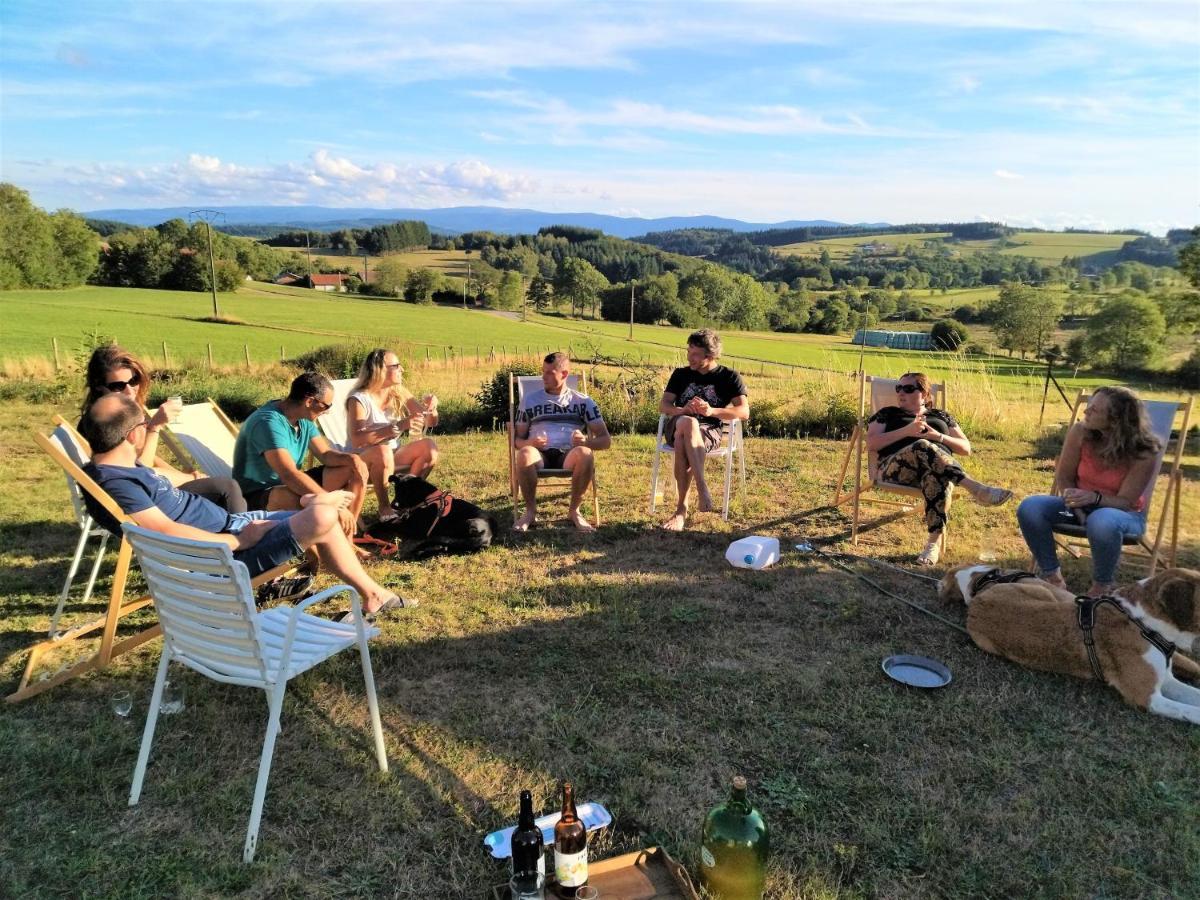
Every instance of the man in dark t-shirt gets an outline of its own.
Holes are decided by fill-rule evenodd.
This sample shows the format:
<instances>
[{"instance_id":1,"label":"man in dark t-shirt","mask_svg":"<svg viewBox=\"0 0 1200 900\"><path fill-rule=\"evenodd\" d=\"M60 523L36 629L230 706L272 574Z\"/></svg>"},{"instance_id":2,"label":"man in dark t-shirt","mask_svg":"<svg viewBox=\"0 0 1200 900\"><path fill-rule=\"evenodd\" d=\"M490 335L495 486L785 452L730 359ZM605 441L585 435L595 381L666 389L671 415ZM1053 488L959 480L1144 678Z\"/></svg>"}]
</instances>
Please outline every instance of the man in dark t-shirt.
<instances>
[{"instance_id":1,"label":"man in dark t-shirt","mask_svg":"<svg viewBox=\"0 0 1200 900\"><path fill-rule=\"evenodd\" d=\"M688 366L674 370L667 383L660 406L660 412L668 417L663 433L665 442L675 449L674 471L678 498L676 510L663 526L668 531L682 531L686 523L688 489L693 478L696 483L698 512L712 511L712 499L704 477L704 465L707 453L719 447L723 423L749 419L749 404L745 385L738 372L717 363L721 353L720 337L710 329L701 329L688 336Z\"/></svg>"},{"instance_id":2,"label":"man in dark t-shirt","mask_svg":"<svg viewBox=\"0 0 1200 900\"><path fill-rule=\"evenodd\" d=\"M324 565L359 592L366 615L413 605L375 582L365 571L339 523L338 508L345 499L336 492L304 495L301 510L228 512L202 496L181 491L168 480L137 460L145 440L147 419L137 403L121 394L108 394L92 404L81 421L81 431L93 450L93 458L83 469L139 527L186 539L225 543L253 577L302 554L305 549L313 546ZM121 533L117 519L85 491L85 502L96 521L119 537Z\"/></svg>"}]
</instances>

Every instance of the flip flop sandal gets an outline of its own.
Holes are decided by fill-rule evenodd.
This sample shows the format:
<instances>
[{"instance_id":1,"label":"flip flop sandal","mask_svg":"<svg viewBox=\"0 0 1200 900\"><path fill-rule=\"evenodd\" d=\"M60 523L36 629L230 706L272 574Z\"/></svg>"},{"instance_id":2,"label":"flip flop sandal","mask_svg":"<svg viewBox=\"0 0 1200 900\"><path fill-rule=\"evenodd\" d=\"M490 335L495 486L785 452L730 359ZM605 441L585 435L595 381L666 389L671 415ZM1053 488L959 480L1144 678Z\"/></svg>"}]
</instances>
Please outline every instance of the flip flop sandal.
<instances>
[{"instance_id":1,"label":"flip flop sandal","mask_svg":"<svg viewBox=\"0 0 1200 900\"><path fill-rule=\"evenodd\" d=\"M363 535L354 537L353 544L357 547L364 548L376 553L381 557L386 558L393 556L399 552L399 547L397 544L366 535Z\"/></svg>"},{"instance_id":2,"label":"flip flop sandal","mask_svg":"<svg viewBox=\"0 0 1200 900\"><path fill-rule=\"evenodd\" d=\"M1003 505L1013 498L1013 491L997 487L990 487L973 496L974 501L983 507L993 507Z\"/></svg>"},{"instance_id":3,"label":"flip flop sandal","mask_svg":"<svg viewBox=\"0 0 1200 900\"><path fill-rule=\"evenodd\" d=\"M312 575L297 575L295 576L280 576L260 586L256 593L256 606L272 601L292 598L310 591L314 581Z\"/></svg>"},{"instance_id":4,"label":"flip flop sandal","mask_svg":"<svg viewBox=\"0 0 1200 900\"><path fill-rule=\"evenodd\" d=\"M403 598L397 595L393 595L372 613L364 613L364 622L369 623L374 623L379 615L386 616L395 611L403 609L414 608L421 604L416 598ZM335 615L332 621L340 623L350 623L354 621L352 610L348 609Z\"/></svg>"}]
</instances>

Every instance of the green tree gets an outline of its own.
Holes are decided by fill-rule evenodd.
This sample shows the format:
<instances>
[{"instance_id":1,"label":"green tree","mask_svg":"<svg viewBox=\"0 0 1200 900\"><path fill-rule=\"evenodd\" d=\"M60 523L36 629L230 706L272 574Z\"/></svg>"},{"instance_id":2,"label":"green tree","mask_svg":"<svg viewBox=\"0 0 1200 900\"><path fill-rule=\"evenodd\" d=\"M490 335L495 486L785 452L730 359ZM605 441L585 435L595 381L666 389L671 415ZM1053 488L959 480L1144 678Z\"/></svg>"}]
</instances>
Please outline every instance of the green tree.
<instances>
[{"instance_id":1,"label":"green tree","mask_svg":"<svg viewBox=\"0 0 1200 900\"><path fill-rule=\"evenodd\" d=\"M496 293L496 304L499 309L512 310L520 308L523 302L523 282L521 276L515 271L503 271Z\"/></svg>"},{"instance_id":2,"label":"green tree","mask_svg":"<svg viewBox=\"0 0 1200 900\"><path fill-rule=\"evenodd\" d=\"M945 350L955 351L966 342L969 334L965 326L952 318L941 319L933 325L930 334L935 347Z\"/></svg>"},{"instance_id":3,"label":"green tree","mask_svg":"<svg viewBox=\"0 0 1200 900\"><path fill-rule=\"evenodd\" d=\"M431 304L433 292L437 290L440 279L439 275L435 271L425 268L417 268L408 272L404 284L404 298L410 302L425 304Z\"/></svg>"},{"instance_id":4,"label":"green tree","mask_svg":"<svg viewBox=\"0 0 1200 900\"><path fill-rule=\"evenodd\" d=\"M1155 298L1161 309L1169 331L1187 334L1193 334L1200 330L1200 293L1193 291L1164 293Z\"/></svg>"},{"instance_id":5,"label":"green tree","mask_svg":"<svg viewBox=\"0 0 1200 900\"><path fill-rule=\"evenodd\" d=\"M582 310L590 303L594 308L601 290L609 284L606 278L587 261L578 257L567 257L560 261L554 283L555 294L568 300L571 305L572 315L576 315L577 308L582 315Z\"/></svg>"},{"instance_id":6,"label":"green tree","mask_svg":"<svg viewBox=\"0 0 1200 900\"><path fill-rule=\"evenodd\" d=\"M539 274L534 276L529 286L528 293L528 299L537 311L541 312L551 305L554 300L550 283Z\"/></svg>"},{"instance_id":7,"label":"green tree","mask_svg":"<svg viewBox=\"0 0 1200 900\"><path fill-rule=\"evenodd\" d=\"M998 297L987 306L994 333L1000 346L1010 352L1020 352L1023 358L1026 352L1040 353L1059 322L1062 312L1062 300L1058 294L1046 292L1021 283L1006 283L1001 287Z\"/></svg>"},{"instance_id":8,"label":"green tree","mask_svg":"<svg viewBox=\"0 0 1200 900\"><path fill-rule=\"evenodd\" d=\"M392 256L384 258L377 263L372 273L372 283L373 292L381 296L399 297L402 293L408 276L408 270L399 257Z\"/></svg>"},{"instance_id":9,"label":"green tree","mask_svg":"<svg viewBox=\"0 0 1200 900\"><path fill-rule=\"evenodd\" d=\"M33 205L27 193L11 184L0 183L0 289L29 288L57 288L81 284L94 272L99 247L97 235L88 228L83 220L66 210L50 215Z\"/></svg>"},{"instance_id":10,"label":"green tree","mask_svg":"<svg viewBox=\"0 0 1200 900\"><path fill-rule=\"evenodd\" d=\"M1087 341L1086 334L1074 334L1067 342L1064 349L1063 360L1066 365L1071 366L1074 371L1073 377L1077 376L1080 368L1086 363L1088 358Z\"/></svg>"},{"instance_id":11,"label":"green tree","mask_svg":"<svg viewBox=\"0 0 1200 900\"><path fill-rule=\"evenodd\" d=\"M1200 225L1192 229L1193 239L1178 251L1178 268L1181 274L1196 288L1200 288Z\"/></svg>"},{"instance_id":12,"label":"green tree","mask_svg":"<svg viewBox=\"0 0 1200 900\"><path fill-rule=\"evenodd\" d=\"M1110 298L1086 323L1087 348L1092 358L1105 361L1119 369L1143 367L1153 361L1159 353L1166 330L1166 322L1157 304L1143 294L1130 290Z\"/></svg>"}]
</instances>

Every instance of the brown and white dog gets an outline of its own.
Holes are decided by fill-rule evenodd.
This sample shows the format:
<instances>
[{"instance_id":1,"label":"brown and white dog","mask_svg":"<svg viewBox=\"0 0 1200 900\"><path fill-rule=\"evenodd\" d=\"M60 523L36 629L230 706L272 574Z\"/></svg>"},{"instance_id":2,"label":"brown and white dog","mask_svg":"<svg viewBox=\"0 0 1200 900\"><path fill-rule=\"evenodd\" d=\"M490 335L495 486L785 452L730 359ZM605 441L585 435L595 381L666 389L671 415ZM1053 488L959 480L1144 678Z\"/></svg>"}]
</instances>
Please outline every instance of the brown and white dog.
<instances>
[{"instance_id":1,"label":"brown and white dog","mask_svg":"<svg viewBox=\"0 0 1200 900\"><path fill-rule=\"evenodd\" d=\"M1200 689L1180 681L1176 676L1200 677L1200 665L1176 651L1169 667L1163 652L1149 642L1133 619L1188 652L1200 635L1200 571L1169 568L1150 578L1118 588L1114 593L1127 615L1107 604L1096 608L1094 633L1095 649L1104 681L1114 687L1129 704L1164 716L1200 724ZM962 598L968 607L967 630L978 647L1033 669L1088 679L1095 678L1078 620L1074 594L1033 578L1005 583L987 582L992 566L968 565L951 570L940 582L939 596L948 600Z\"/></svg>"}]
</instances>

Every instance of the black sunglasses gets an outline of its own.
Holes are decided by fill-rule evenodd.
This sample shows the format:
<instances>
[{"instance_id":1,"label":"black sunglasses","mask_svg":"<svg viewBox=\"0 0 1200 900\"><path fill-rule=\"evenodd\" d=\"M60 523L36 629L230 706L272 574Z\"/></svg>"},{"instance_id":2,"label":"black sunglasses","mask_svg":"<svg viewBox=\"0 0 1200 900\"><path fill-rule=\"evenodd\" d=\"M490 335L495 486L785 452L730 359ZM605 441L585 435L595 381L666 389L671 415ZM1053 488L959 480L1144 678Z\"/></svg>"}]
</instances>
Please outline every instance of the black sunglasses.
<instances>
[{"instance_id":1,"label":"black sunglasses","mask_svg":"<svg viewBox=\"0 0 1200 900\"><path fill-rule=\"evenodd\" d=\"M910 394L918 392L921 390L919 386L910 384L897 384L895 387L895 393L901 393Z\"/></svg>"},{"instance_id":2,"label":"black sunglasses","mask_svg":"<svg viewBox=\"0 0 1200 900\"><path fill-rule=\"evenodd\" d=\"M313 403L316 408L318 413L323 413L332 407L332 403L326 403L314 397L312 397Z\"/></svg>"},{"instance_id":3,"label":"black sunglasses","mask_svg":"<svg viewBox=\"0 0 1200 900\"><path fill-rule=\"evenodd\" d=\"M132 387L136 387L140 385L141 381L141 376L135 373L131 378L126 381L115 381L106 383L105 386L109 391L114 393L123 391L127 386Z\"/></svg>"},{"instance_id":4,"label":"black sunglasses","mask_svg":"<svg viewBox=\"0 0 1200 900\"><path fill-rule=\"evenodd\" d=\"M125 432L124 436L128 436L130 434L135 430L140 427L145 426L149 427L151 419L147 418L143 418L143 420L137 423L131 427Z\"/></svg>"}]
</instances>

